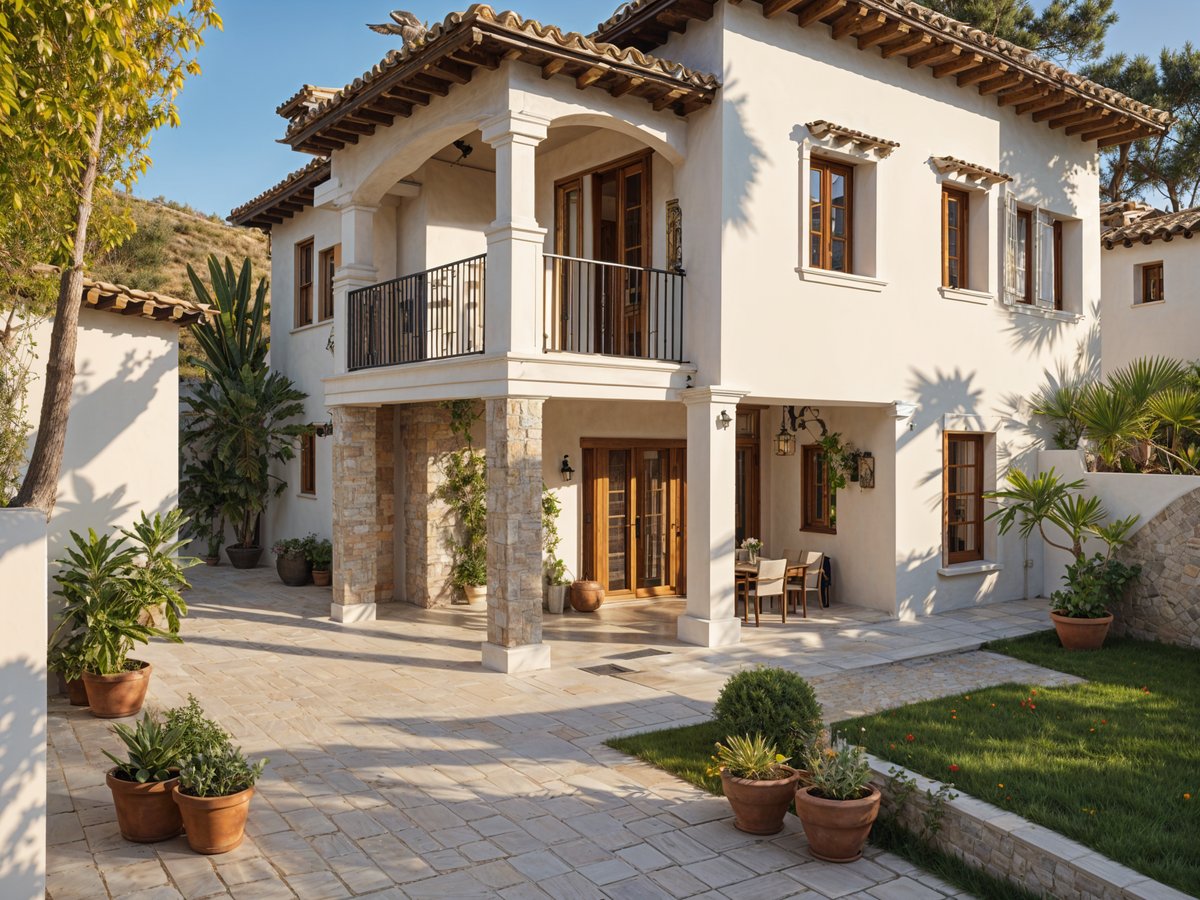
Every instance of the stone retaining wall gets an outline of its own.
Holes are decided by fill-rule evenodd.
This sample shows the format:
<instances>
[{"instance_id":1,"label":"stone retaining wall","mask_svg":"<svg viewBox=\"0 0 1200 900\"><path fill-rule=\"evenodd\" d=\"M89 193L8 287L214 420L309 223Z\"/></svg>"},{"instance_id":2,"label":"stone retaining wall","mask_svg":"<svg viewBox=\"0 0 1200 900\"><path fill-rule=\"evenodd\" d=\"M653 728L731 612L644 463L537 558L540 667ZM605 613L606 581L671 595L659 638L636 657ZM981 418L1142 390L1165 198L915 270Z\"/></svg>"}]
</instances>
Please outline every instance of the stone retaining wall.
<instances>
[{"instance_id":1,"label":"stone retaining wall","mask_svg":"<svg viewBox=\"0 0 1200 900\"><path fill-rule=\"evenodd\" d=\"M1188 895L1168 887L1048 829L972 797L961 795L945 804L940 830L927 839L936 847L992 875L1021 886L1038 895L1066 900L1187 900ZM871 756L875 785L883 791L885 812L891 809L889 774L893 769L915 780L918 788L909 798L899 816L899 823L914 834L922 834L924 813L929 804L925 794L928 789L936 793L942 784Z\"/></svg>"},{"instance_id":2,"label":"stone retaining wall","mask_svg":"<svg viewBox=\"0 0 1200 900\"><path fill-rule=\"evenodd\" d=\"M1200 649L1200 490L1196 490L1175 500L1137 531L1130 542L1119 554L1124 562L1141 564L1142 572L1124 600L1113 608L1113 633Z\"/></svg>"}]
</instances>

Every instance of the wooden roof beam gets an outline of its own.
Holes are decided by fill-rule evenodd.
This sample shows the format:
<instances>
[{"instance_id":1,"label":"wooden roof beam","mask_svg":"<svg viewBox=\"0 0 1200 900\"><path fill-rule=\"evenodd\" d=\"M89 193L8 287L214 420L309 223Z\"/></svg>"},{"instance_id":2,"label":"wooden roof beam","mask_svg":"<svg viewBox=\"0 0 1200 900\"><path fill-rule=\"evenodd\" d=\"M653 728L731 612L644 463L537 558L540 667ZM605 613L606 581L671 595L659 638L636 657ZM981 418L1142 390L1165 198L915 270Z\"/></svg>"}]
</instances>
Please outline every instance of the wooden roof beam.
<instances>
[{"instance_id":1,"label":"wooden roof beam","mask_svg":"<svg viewBox=\"0 0 1200 900\"><path fill-rule=\"evenodd\" d=\"M1005 64L997 62L986 62L971 69L966 70L957 76L956 80L959 87L966 87L990 79L1007 71L1009 67Z\"/></svg>"},{"instance_id":2,"label":"wooden roof beam","mask_svg":"<svg viewBox=\"0 0 1200 900\"><path fill-rule=\"evenodd\" d=\"M350 131L341 128L341 122L336 126L327 126L319 135L323 137L329 137L347 144L357 145L359 139L359 135Z\"/></svg>"},{"instance_id":3,"label":"wooden roof beam","mask_svg":"<svg viewBox=\"0 0 1200 900\"><path fill-rule=\"evenodd\" d=\"M1112 143L1124 143L1124 140L1113 140L1117 138L1121 138L1128 134L1132 140L1142 130L1134 123L1125 120L1115 124L1110 123L1090 131L1086 131L1081 134L1081 138L1084 142L1095 140L1103 145L1107 142Z\"/></svg>"},{"instance_id":4,"label":"wooden roof beam","mask_svg":"<svg viewBox=\"0 0 1200 900\"><path fill-rule=\"evenodd\" d=\"M1058 105L1048 106L1034 113L1032 117L1034 122L1041 122L1064 115L1068 113L1079 111L1084 108L1083 103L1077 100L1058 98Z\"/></svg>"},{"instance_id":5,"label":"wooden roof beam","mask_svg":"<svg viewBox=\"0 0 1200 900\"><path fill-rule=\"evenodd\" d=\"M347 117L350 121L389 126L394 123L394 116L386 112L378 111L369 106L364 106L357 109Z\"/></svg>"},{"instance_id":6,"label":"wooden roof beam","mask_svg":"<svg viewBox=\"0 0 1200 900\"><path fill-rule=\"evenodd\" d=\"M669 90L653 101L652 107L656 111L660 111L667 108L688 93L686 89L679 88Z\"/></svg>"},{"instance_id":7,"label":"wooden roof beam","mask_svg":"<svg viewBox=\"0 0 1200 900\"><path fill-rule=\"evenodd\" d=\"M397 115L406 117L411 115L413 110L413 104L381 96L373 101L364 108L384 112L395 116Z\"/></svg>"},{"instance_id":8,"label":"wooden roof beam","mask_svg":"<svg viewBox=\"0 0 1200 900\"><path fill-rule=\"evenodd\" d=\"M980 83L979 88L980 95L985 96L997 93L1020 83L1024 80L1025 76L1018 72L1008 72L991 79L986 80Z\"/></svg>"},{"instance_id":9,"label":"wooden roof beam","mask_svg":"<svg viewBox=\"0 0 1200 900\"><path fill-rule=\"evenodd\" d=\"M798 24L802 27L806 27L828 15L841 9L846 5L847 0L809 0L808 4L797 11Z\"/></svg>"},{"instance_id":10,"label":"wooden roof beam","mask_svg":"<svg viewBox=\"0 0 1200 900\"><path fill-rule=\"evenodd\" d=\"M621 75L614 85L609 88L610 95L614 97L620 97L625 95L636 89L645 83L645 79L637 76L625 75Z\"/></svg>"},{"instance_id":11,"label":"wooden roof beam","mask_svg":"<svg viewBox=\"0 0 1200 900\"><path fill-rule=\"evenodd\" d=\"M455 61L447 57L444 57L431 63L425 67L424 71L434 76L448 80L461 85L469 83L473 75L473 67L469 65Z\"/></svg>"},{"instance_id":12,"label":"wooden roof beam","mask_svg":"<svg viewBox=\"0 0 1200 900\"><path fill-rule=\"evenodd\" d=\"M1129 125L1128 120L1123 117L1114 117L1104 110L1092 110L1093 115L1088 118L1082 118L1068 124L1065 131L1068 136L1096 131L1123 123ZM1051 128L1056 127L1051 121Z\"/></svg>"},{"instance_id":13,"label":"wooden roof beam","mask_svg":"<svg viewBox=\"0 0 1200 900\"><path fill-rule=\"evenodd\" d=\"M499 68L499 60L494 56L484 53L477 53L464 49L459 49L452 53L450 58L468 65L485 68L493 71Z\"/></svg>"},{"instance_id":14,"label":"wooden roof beam","mask_svg":"<svg viewBox=\"0 0 1200 900\"><path fill-rule=\"evenodd\" d=\"M906 34L909 30L909 26L899 20L894 20L857 37L857 46L859 50L864 50L876 45L890 40L901 34Z\"/></svg>"},{"instance_id":15,"label":"wooden roof beam","mask_svg":"<svg viewBox=\"0 0 1200 900\"><path fill-rule=\"evenodd\" d=\"M381 95L385 98L423 106L429 105L432 96L428 92L415 90L410 86L404 86L396 85L389 88Z\"/></svg>"},{"instance_id":16,"label":"wooden roof beam","mask_svg":"<svg viewBox=\"0 0 1200 900\"><path fill-rule=\"evenodd\" d=\"M979 54L971 53L963 53L953 59L933 66L932 73L935 78L941 78L956 74L964 70L978 65L983 59Z\"/></svg>"},{"instance_id":17,"label":"wooden roof beam","mask_svg":"<svg viewBox=\"0 0 1200 900\"><path fill-rule=\"evenodd\" d=\"M351 116L358 113L356 109L353 114L347 114L342 116L336 124L336 129L341 131L364 136L369 136L374 134L376 126L373 123L354 121ZM332 127L326 130L332 131Z\"/></svg>"},{"instance_id":18,"label":"wooden roof beam","mask_svg":"<svg viewBox=\"0 0 1200 900\"><path fill-rule=\"evenodd\" d=\"M1075 126L1085 122L1097 121L1103 118L1105 114L1103 110L1095 107L1087 107L1079 111L1052 118L1048 124L1051 129L1055 129L1070 126ZM1073 134L1077 132L1068 130L1067 134Z\"/></svg>"},{"instance_id":19,"label":"wooden roof beam","mask_svg":"<svg viewBox=\"0 0 1200 900\"><path fill-rule=\"evenodd\" d=\"M1018 104L1015 108L1015 112L1019 115L1023 115L1027 113L1036 113L1049 108L1065 103L1064 94L1060 91L1056 89L1051 91L1048 95L1037 99Z\"/></svg>"},{"instance_id":20,"label":"wooden roof beam","mask_svg":"<svg viewBox=\"0 0 1200 900\"><path fill-rule=\"evenodd\" d=\"M832 38L838 40L865 27L873 27L868 22L869 9L863 3L851 3L830 22ZM871 22L880 23L884 20L882 13L877 13L871 17Z\"/></svg>"},{"instance_id":21,"label":"wooden roof beam","mask_svg":"<svg viewBox=\"0 0 1200 900\"><path fill-rule=\"evenodd\" d=\"M1040 98L1051 92L1053 88L1040 84L1034 84L1029 86L1019 87L1009 90L1003 91L998 98L998 105L1004 107Z\"/></svg>"},{"instance_id":22,"label":"wooden roof beam","mask_svg":"<svg viewBox=\"0 0 1200 900\"><path fill-rule=\"evenodd\" d=\"M435 94L439 96L447 96L449 92L449 84L445 81L433 76L426 72L412 74L407 80L407 83L415 86L421 91L431 94Z\"/></svg>"},{"instance_id":23,"label":"wooden roof beam","mask_svg":"<svg viewBox=\"0 0 1200 900\"><path fill-rule=\"evenodd\" d=\"M906 55L923 47L929 46L932 42L931 36L923 33L917 33L908 35L900 40L881 47L881 56L885 59L898 55Z\"/></svg>"},{"instance_id":24,"label":"wooden roof beam","mask_svg":"<svg viewBox=\"0 0 1200 900\"><path fill-rule=\"evenodd\" d=\"M762 4L763 15L768 18L772 18L792 10L804 3L807 0L765 0Z\"/></svg>"},{"instance_id":25,"label":"wooden roof beam","mask_svg":"<svg viewBox=\"0 0 1200 900\"><path fill-rule=\"evenodd\" d=\"M594 66L587 69L575 79L575 84L578 89L583 90L603 77L608 73L609 69Z\"/></svg>"},{"instance_id":26,"label":"wooden roof beam","mask_svg":"<svg viewBox=\"0 0 1200 900\"><path fill-rule=\"evenodd\" d=\"M567 64L566 58L554 58L541 67L541 77L546 81L561 72Z\"/></svg>"},{"instance_id":27,"label":"wooden roof beam","mask_svg":"<svg viewBox=\"0 0 1200 900\"><path fill-rule=\"evenodd\" d=\"M908 68L916 68L923 65L937 65L953 59L961 55L962 51L956 44L935 44L934 46L921 50L908 57Z\"/></svg>"}]
</instances>

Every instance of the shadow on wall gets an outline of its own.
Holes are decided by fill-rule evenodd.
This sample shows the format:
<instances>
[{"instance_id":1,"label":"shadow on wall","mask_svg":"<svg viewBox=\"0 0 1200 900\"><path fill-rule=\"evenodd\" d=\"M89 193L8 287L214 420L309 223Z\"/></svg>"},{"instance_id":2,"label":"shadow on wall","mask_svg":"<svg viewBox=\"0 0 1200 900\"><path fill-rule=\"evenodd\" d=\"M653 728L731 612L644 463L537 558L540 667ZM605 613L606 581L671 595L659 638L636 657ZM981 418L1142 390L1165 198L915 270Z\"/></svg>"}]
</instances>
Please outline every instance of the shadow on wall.
<instances>
[{"instance_id":1,"label":"shadow on wall","mask_svg":"<svg viewBox=\"0 0 1200 900\"><path fill-rule=\"evenodd\" d=\"M938 428L945 415L978 415L983 389L975 386L976 372L964 373L958 368L948 374L937 368L931 375L912 367L912 379L906 389L918 408L910 423L916 427L904 432L897 440L897 449L902 449L919 434L930 428Z\"/></svg>"},{"instance_id":2,"label":"shadow on wall","mask_svg":"<svg viewBox=\"0 0 1200 900\"><path fill-rule=\"evenodd\" d=\"M932 546L925 550L911 552L906 556L897 558L898 581L911 585L915 584L928 585L925 596L919 596L911 592L906 595L897 594L897 618L907 619L926 614L936 595L936 587L938 580L937 571L941 564L941 546Z\"/></svg>"},{"instance_id":3,"label":"shadow on wall","mask_svg":"<svg viewBox=\"0 0 1200 900\"><path fill-rule=\"evenodd\" d=\"M40 836L46 808L41 804L22 800L26 785L37 777L44 757L47 735L44 715L18 694L21 687L44 679L44 668L29 659L11 661L0 667L0 716L4 737L0 745L0 847L5 848L0 863L0 896L9 900L33 900L28 888L42 878L35 862L42 848L34 846L34 836Z\"/></svg>"},{"instance_id":4,"label":"shadow on wall","mask_svg":"<svg viewBox=\"0 0 1200 900\"><path fill-rule=\"evenodd\" d=\"M738 83L727 68L723 81L722 98L723 110L728 118L724 143L729 159L742 161L743 178L735 180L729 177L730 168L726 167L723 181L724 223L733 226L742 232L753 232L753 227L749 210L750 189L757 183L760 171L766 156L759 141L751 134L747 126L746 106L748 97L745 93L735 96L734 91Z\"/></svg>"}]
</instances>

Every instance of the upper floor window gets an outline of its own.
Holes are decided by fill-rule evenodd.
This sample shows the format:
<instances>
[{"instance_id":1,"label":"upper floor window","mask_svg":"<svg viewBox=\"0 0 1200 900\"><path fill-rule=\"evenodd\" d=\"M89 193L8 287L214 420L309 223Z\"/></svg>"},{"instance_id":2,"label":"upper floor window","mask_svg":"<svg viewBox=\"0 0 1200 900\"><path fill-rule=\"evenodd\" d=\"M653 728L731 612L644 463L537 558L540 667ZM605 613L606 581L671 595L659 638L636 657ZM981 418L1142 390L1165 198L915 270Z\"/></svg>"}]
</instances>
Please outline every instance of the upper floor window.
<instances>
[{"instance_id":1,"label":"upper floor window","mask_svg":"<svg viewBox=\"0 0 1200 900\"><path fill-rule=\"evenodd\" d=\"M1013 236L1010 240L1011 245L1010 254L1010 291L1017 302L1030 304L1034 303L1033 282L1033 249L1034 245L1033 230L1033 211L1025 209L1017 209L1015 219L1016 226Z\"/></svg>"},{"instance_id":2,"label":"upper floor window","mask_svg":"<svg viewBox=\"0 0 1200 900\"><path fill-rule=\"evenodd\" d=\"M312 238L295 244L294 311L293 327L299 327L311 324L313 319L314 244Z\"/></svg>"},{"instance_id":3,"label":"upper floor window","mask_svg":"<svg viewBox=\"0 0 1200 900\"><path fill-rule=\"evenodd\" d=\"M1044 211L1039 211L1038 220L1039 290L1038 294L1039 300L1043 306L1059 310L1063 309L1063 281L1062 222Z\"/></svg>"},{"instance_id":4,"label":"upper floor window","mask_svg":"<svg viewBox=\"0 0 1200 900\"><path fill-rule=\"evenodd\" d=\"M1005 292L1007 302L1034 305L1047 309L1064 310L1064 255L1063 248L1064 220L1042 209L1018 208L1015 197L1009 196L1007 207L1007 242L1005 266Z\"/></svg>"},{"instance_id":5,"label":"upper floor window","mask_svg":"<svg viewBox=\"0 0 1200 900\"><path fill-rule=\"evenodd\" d=\"M852 233L852 198L853 168L814 157L811 161L809 198L810 214L810 240L809 263L812 267L847 273L851 271Z\"/></svg>"},{"instance_id":6,"label":"upper floor window","mask_svg":"<svg viewBox=\"0 0 1200 900\"><path fill-rule=\"evenodd\" d=\"M1140 267L1140 293L1136 301L1138 304L1160 302L1165 300L1163 262L1146 263Z\"/></svg>"},{"instance_id":7,"label":"upper floor window","mask_svg":"<svg viewBox=\"0 0 1200 900\"><path fill-rule=\"evenodd\" d=\"M299 465L300 471L299 488L300 494L311 495L316 495L316 466L315 462L316 446L316 438L313 432L302 434L299 441Z\"/></svg>"},{"instance_id":8,"label":"upper floor window","mask_svg":"<svg viewBox=\"0 0 1200 900\"><path fill-rule=\"evenodd\" d=\"M835 495L830 483L828 456L819 444L807 444L802 447L802 527L806 530L836 533L836 502Z\"/></svg>"},{"instance_id":9,"label":"upper floor window","mask_svg":"<svg viewBox=\"0 0 1200 900\"><path fill-rule=\"evenodd\" d=\"M984 434L945 433L943 468L943 503L945 527L944 540L946 564L983 560L984 516L983 509L984 469Z\"/></svg>"},{"instance_id":10,"label":"upper floor window","mask_svg":"<svg viewBox=\"0 0 1200 900\"><path fill-rule=\"evenodd\" d=\"M319 257L319 279L318 320L325 321L333 318L334 312L333 282L337 268L340 263L340 244L321 250Z\"/></svg>"},{"instance_id":11,"label":"upper floor window","mask_svg":"<svg viewBox=\"0 0 1200 900\"><path fill-rule=\"evenodd\" d=\"M945 185L942 190L942 286L958 289L968 287L969 217L970 200L968 192Z\"/></svg>"}]
</instances>

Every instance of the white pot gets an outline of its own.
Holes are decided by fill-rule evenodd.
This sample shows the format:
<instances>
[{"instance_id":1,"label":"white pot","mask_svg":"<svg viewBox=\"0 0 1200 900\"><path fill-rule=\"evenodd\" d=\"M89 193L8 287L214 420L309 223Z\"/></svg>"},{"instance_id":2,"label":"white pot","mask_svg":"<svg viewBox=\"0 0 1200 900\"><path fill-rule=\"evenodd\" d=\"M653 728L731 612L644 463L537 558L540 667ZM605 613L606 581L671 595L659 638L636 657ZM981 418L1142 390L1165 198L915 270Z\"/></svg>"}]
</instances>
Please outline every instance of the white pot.
<instances>
[{"instance_id":1,"label":"white pot","mask_svg":"<svg viewBox=\"0 0 1200 900\"><path fill-rule=\"evenodd\" d=\"M547 608L550 613L555 614L563 614L567 585L549 585L547 593Z\"/></svg>"},{"instance_id":2,"label":"white pot","mask_svg":"<svg viewBox=\"0 0 1200 900\"><path fill-rule=\"evenodd\" d=\"M487 597L487 585L467 585L463 588L469 608L485 608Z\"/></svg>"}]
</instances>

